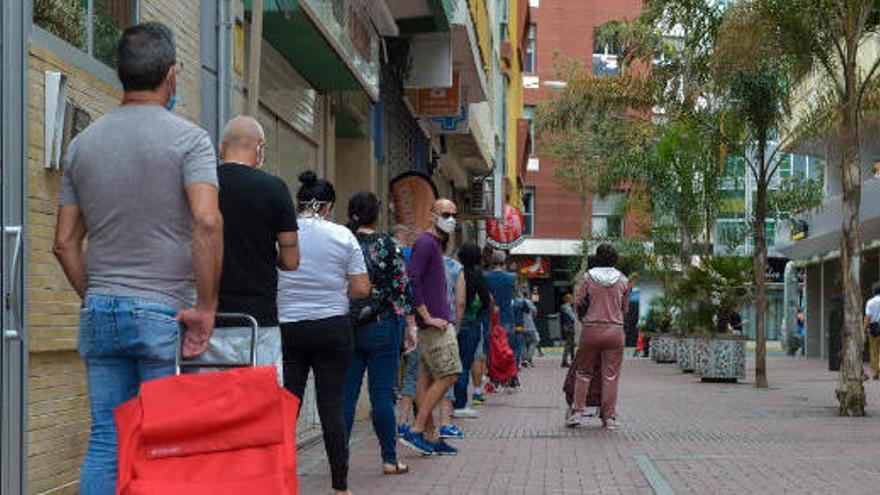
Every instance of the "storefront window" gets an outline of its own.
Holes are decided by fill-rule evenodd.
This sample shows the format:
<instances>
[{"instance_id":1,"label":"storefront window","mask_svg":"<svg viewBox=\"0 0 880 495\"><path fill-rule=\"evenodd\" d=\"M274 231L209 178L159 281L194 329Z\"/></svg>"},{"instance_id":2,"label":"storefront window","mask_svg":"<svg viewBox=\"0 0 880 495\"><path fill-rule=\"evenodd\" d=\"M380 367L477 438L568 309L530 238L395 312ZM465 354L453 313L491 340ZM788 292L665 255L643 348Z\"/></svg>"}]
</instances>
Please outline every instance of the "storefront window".
<instances>
[{"instance_id":1,"label":"storefront window","mask_svg":"<svg viewBox=\"0 0 880 495\"><path fill-rule=\"evenodd\" d=\"M116 67L116 45L123 29L135 23L137 17L136 8L136 0L33 0L33 16L34 24L48 31L111 67Z\"/></svg>"}]
</instances>

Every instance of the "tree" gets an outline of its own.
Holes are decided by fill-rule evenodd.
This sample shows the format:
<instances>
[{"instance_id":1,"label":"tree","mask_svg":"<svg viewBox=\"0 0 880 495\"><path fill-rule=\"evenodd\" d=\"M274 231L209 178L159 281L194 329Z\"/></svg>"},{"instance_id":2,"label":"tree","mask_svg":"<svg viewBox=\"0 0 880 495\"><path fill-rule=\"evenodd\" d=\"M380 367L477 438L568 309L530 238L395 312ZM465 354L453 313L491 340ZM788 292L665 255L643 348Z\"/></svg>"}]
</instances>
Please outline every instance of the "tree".
<instances>
[{"instance_id":1,"label":"tree","mask_svg":"<svg viewBox=\"0 0 880 495\"><path fill-rule=\"evenodd\" d=\"M766 301L765 274L767 263L766 219L768 215L768 189L780 163L778 155L786 143L777 142L770 150L772 136L779 135L788 109L787 59L775 42L769 22L758 12L755 2L747 1L738 4L728 10L719 29L712 58L713 73L718 90L729 112L731 127L745 132L731 131L756 182L756 191L753 216L755 251L754 261L756 352L756 387L767 388L766 347Z\"/></svg>"},{"instance_id":2,"label":"tree","mask_svg":"<svg viewBox=\"0 0 880 495\"><path fill-rule=\"evenodd\" d=\"M862 382L864 338L861 319L862 303L860 276L862 237L859 216L861 193L860 127L864 112L877 94L880 57L874 57L867 65L861 60L869 48L865 40L880 33L880 0L758 0L758 8L772 28L777 44L792 60L792 81L804 84L809 80L813 81L818 94L808 102L812 129L821 132L833 131L836 141L832 143L834 150L827 162L840 168L843 195L842 204L843 223L840 251L844 296L843 350L839 382L837 392L840 416L864 416L866 399Z\"/></svg>"},{"instance_id":3,"label":"tree","mask_svg":"<svg viewBox=\"0 0 880 495\"><path fill-rule=\"evenodd\" d=\"M554 176L560 187L577 194L584 214L582 232L584 238L590 236L590 219L586 214L589 195L593 190L593 179L612 165L618 156L631 154L632 149L642 146L651 124L643 115L653 100L649 81L640 75L598 76L586 71L578 63L570 63L563 72L568 85L538 107L536 123L539 147L545 155L555 160Z\"/></svg>"}]
</instances>

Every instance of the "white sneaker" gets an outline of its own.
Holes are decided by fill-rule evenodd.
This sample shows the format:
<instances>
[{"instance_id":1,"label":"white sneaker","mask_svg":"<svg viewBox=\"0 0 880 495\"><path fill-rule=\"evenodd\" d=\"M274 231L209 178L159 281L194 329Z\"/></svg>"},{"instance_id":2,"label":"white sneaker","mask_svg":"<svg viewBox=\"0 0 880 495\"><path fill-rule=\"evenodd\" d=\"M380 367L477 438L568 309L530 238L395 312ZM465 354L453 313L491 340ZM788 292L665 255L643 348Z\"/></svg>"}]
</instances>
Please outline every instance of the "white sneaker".
<instances>
[{"instance_id":1,"label":"white sneaker","mask_svg":"<svg viewBox=\"0 0 880 495\"><path fill-rule=\"evenodd\" d=\"M475 418L479 416L478 412L468 407L461 409L454 409L452 416L456 418Z\"/></svg>"}]
</instances>

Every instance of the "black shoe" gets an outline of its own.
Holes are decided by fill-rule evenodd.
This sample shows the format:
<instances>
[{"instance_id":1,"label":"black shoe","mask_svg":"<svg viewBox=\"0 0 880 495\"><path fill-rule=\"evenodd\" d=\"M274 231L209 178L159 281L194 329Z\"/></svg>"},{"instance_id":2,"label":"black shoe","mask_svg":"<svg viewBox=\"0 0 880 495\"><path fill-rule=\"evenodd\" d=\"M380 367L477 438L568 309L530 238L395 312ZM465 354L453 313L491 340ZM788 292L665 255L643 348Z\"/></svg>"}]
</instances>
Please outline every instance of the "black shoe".
<instances>
[{"instance_id":1,"label":"black shoe","mask_svg":"<svg viewBox=\"0 0 880 495\"><path fill-rule=\"evenodd\" d=\"M562 369L563 368L567 368L571 366L570 365L568 362L563 361L561 364Z\"/></svg>"}]
</instances>

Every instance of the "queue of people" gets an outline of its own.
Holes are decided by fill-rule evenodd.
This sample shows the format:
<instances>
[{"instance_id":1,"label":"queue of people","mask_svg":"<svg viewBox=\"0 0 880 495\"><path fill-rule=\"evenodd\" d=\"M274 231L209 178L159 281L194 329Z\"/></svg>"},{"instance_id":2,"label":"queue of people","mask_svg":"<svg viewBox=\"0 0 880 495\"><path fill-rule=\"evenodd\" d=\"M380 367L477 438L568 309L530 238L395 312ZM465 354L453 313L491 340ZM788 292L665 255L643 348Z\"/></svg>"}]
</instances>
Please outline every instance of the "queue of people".
<instances>
[{"instance_id":1,"label":"queue of people","mask_svg":"<svg viewBox=\"0 0 880 495\"><path fill-rule=\"evenodd\" d=\"M504 252L494 252L484 274L481 250L474 243L461 246L456 259L446 256L450 235L455 231L458 212L455 203L443 198L432 204L433 226L421 234L399 225L393 236L379 231L381 202L372 192L358 193L347 202L348 226L328 220L338 202L333 185L309 170L299 175L300 186L294 197L281 179L259 170L265 158L265 135L257 119L243 115L227 122L219 148L219 165L208 132L170 112L176 101L176 49L171 31L161 23L151 22L126 28L118 45L118 74L125 92L121 105L90 125L72 141L65 155L54 250L69 282L83 300L78 347L86 366L92 425L79 488L84 495L109 495L116 491L117 443L113 409L136 395L142 382L174 374L178 346L184 358L243 361L251 338L246 328L225 328L214 335L216 313L245 313L257 319L258 364L275 366L285 389L302 398L310 372L314 377L316 400L335 493L348 493L349 441L363 378L367 374L373 426L378 439L382 473L394 475L410 472L395 451L398 442L423 455L456 455L459 449L446 442L466 435L452 420L476 417L486 390L502 386L486 381L492 314L496 314L520 368L531 364L538 340L534 322L535 309L526 292L517 292L515 276L505 270ZM601 360L600 376L607 394L602 403L605 423L613 426L615 391L622 347L621 314L626 312L626 279L610 265L600 273L591 272L580 297L592 300L584 321L596 332L585 332L576 364L578 394L594 376L588 368ZM512 392L521 387L518 375L503 384ZM182 343L177 340L180 326L185 327Z\"/></svg>"}]
</instances>

